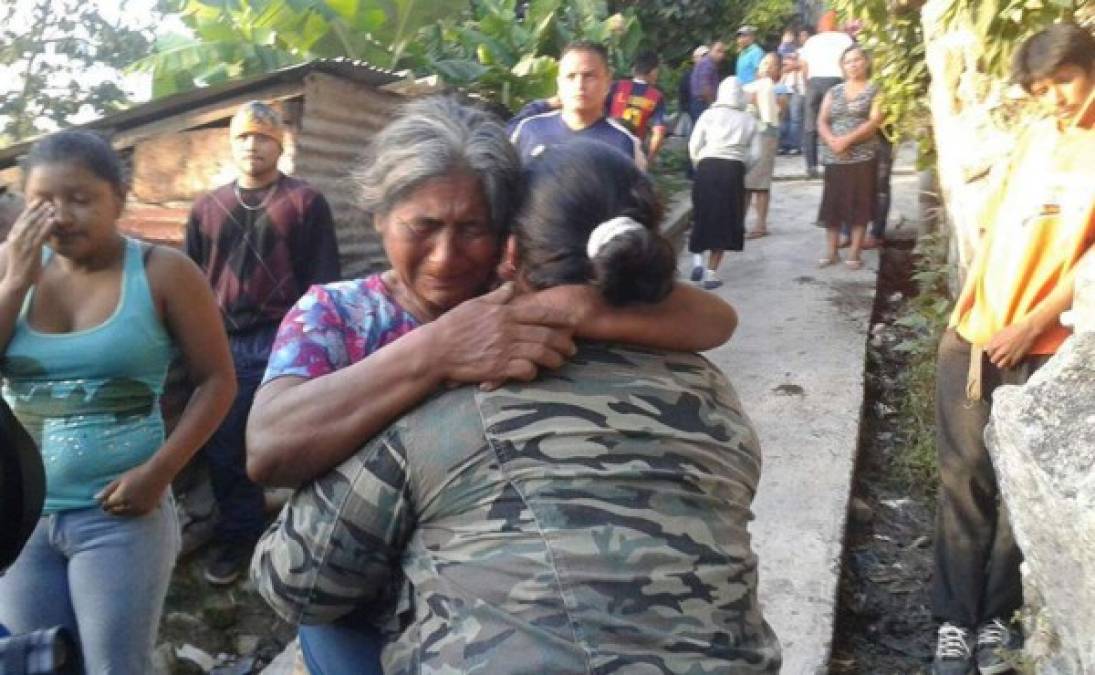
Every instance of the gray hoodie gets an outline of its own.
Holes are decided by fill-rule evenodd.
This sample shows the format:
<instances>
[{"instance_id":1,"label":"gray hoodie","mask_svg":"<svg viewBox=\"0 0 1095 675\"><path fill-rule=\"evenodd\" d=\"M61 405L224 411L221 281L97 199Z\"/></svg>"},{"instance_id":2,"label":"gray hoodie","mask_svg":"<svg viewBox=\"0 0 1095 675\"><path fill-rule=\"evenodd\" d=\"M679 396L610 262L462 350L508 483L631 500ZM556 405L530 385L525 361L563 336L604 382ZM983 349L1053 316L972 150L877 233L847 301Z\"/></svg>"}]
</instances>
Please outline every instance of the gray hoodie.
<instances>
[{"instance_id":1,"label":"gray hoodie","mask_svg":"<svg viewBox=\"0 0 1095 675\"><path fill-rule=\"evenodd\" d=\"M745 111L747 97L738 79L732 76L725 79L719 85L716 100L699 118L689 140L689 154L695 166L704 158L715 158L742 161L748 170L757 162L761 154L757 120Z\"/></svg>"}]
</instances>

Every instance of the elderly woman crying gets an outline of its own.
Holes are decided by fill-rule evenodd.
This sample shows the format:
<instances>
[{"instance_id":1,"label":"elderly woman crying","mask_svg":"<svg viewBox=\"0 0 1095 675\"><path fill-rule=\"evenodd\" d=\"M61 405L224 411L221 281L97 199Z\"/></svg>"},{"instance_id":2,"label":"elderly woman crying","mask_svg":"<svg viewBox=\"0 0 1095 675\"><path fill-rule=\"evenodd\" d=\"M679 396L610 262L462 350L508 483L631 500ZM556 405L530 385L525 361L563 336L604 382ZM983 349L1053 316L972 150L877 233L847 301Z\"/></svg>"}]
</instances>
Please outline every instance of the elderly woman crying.
<instances>
[{"instance_id":1,"label":"elderly woman crying","mask_svg":"<svg viewBox=\"0 0 1095 675\"><path fill-rule=\"evenodd\" d=\"M578 339L579 351L570 362L530 383L514 383L489 392L466 386L445 391L407 412L338 467L297 492L258 547L251 572L259 592L284 619L308 624L307 633L348 616L359 626L383 625L381 662L385 673L547 673L640 672L777 673L781 664L778 640L764 619L756 594L757 564L747 527L760 474L761 447L725 375L699 355ZM516 245L507 251L520 293L583 283L610 307L660 302L673 287L675 251L657 231L661 210L653 183L626 156L596 141L576 141L553 148L528 164L529 197L516 220ZM339 672L363 672L352 653L335 664ZM384 621L394 607L398 621Z\"/></svg>"},{"instance_id":2,"label":"elderly woman crying","mask_svg":"<svg viewBox=\"0 0 1095 675\"><path fill-rule=\"evenodd\" d=\"M498 383L507 379L532 380L540 369L558 368L575 350L574 337L629 342L651 347L682 350L705 350L728 340L736 325L734 310L716 297L691 288L671 284L661 302L610 307L598 291L584 284L565 285L515 299L511 283L494 288L512 269L500 264L508 243L510 225L524 196L520 161L500 122L487 113L443 97L412 103L376 137L353 174L362 208L372 216L392 268L365 278L313 287L284 318L248 423L248 470L254 479L264 484L296 486L319 477L345 460L399 416L450 383ZM361 672L362 656L337 657L342 651L376 642L367 629L343 625L314 626L302 632L302 645L313 673Z\"/></svg>"}]
</instances>

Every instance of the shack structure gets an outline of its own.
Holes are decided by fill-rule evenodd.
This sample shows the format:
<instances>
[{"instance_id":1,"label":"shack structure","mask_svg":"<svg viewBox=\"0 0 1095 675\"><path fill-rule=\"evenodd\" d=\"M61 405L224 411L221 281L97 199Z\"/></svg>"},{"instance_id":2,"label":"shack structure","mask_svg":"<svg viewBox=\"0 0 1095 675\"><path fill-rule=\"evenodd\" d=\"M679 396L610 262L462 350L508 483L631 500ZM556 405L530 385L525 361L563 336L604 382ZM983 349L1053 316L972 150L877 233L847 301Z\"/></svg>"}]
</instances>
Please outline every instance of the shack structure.
<instances>
[{"instance_id":1,"label":"shack structure","mask_svg":"<svg viewBox=\"0 0 1095 675\"><path fill-rule=\"evenodd\" d=\"M234 179L227 132L230 117L243 102L260 99L279 108L286 125L286 140L279 166L283 172L304 179L324 193L331 206L336 224L343 276L350 279L380 268L385 262L379 239L365 215L354 205L354 197L345 175L373 135L388 122L396 108L421 88L395 74L358 61L334 59L311 61L258 76L193 90L145 103L80 126L104 133L130 166L131 192L119 227L128 234L154 242L181 246L191 203L204 192ZM30 141L0 149L0 187L16 193L21 190L22 174L17 160L30 149Z\"/></svg>"}]
</instances>

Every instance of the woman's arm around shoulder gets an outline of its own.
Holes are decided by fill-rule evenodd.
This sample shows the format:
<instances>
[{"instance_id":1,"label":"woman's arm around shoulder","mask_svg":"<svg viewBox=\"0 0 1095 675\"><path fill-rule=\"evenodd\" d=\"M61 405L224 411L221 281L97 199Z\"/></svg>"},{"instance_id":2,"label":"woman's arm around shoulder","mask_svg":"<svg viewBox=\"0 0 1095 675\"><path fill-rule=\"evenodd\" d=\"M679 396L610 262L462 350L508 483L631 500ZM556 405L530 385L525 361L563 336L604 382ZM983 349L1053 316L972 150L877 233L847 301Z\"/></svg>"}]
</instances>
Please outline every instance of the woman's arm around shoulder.
<instances>
[{"instance_id":1,"label":"woman's arm around shoulder","mask_svg":"<svg viewBox=\"0 0 1095 675\"><path fill-rule=\"evenodd\" d=\"M325 473L354 454L367 441L446 382L504 381L508 379L531 380L541 367L556 368L574 352L569 313L550 307L516 307L508 303L512 289L507 286L481 297L464 302L436 319L385 345L374 347L356 363L330 363L330 369L317 375L288 371L271 378L258 390L247 424L247 469L252 479L262 484L295 487ZM335 317L337 308L323 307L330 319L306 331L311 338L326 331L325 341L340 351L344 337ZM283 344L283 336L295 343L290 351L299 352L303 338L287 331L293 311L282 324L276 344Z\"/></svg>"},{"instance_id":2,"label":"woman's arm around shoulder","mask_svg":"<svg viewBox=\"0 0 1095 675\"><path fill-rule=\"evenodd\" d=\"M720 346L731 338L737 326L737 315L732 306L716 295L686 284L675 283L668 296L655 304L636 304L623 307L614 307L607 304L597 289L590 285L565 285L522 297L520 301L564 308L574 313L577 337L593 340L622 342L659 349L678 351L703 351Z\"/></svg>"}]
</instances>

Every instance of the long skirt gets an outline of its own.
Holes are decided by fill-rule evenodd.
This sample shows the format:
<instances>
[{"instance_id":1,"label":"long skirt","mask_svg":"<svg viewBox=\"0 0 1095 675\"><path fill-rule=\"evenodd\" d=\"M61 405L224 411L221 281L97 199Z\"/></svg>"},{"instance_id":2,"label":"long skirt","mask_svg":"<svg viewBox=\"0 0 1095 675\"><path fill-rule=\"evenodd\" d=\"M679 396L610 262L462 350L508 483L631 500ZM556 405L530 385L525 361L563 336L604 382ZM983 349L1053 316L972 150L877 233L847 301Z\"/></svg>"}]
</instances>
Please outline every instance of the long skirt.
<instances>
[{"instance_id":1,"label":"long skirt","mask_svg":"<svg viewBox=\"0 0 1095 675\"><path fill-rule=\"evenodd\" d=\"M860 226L870 225L874 219L876 202L877 164L875 158L860 162L841 164L830 164L825 166L823 194L819 208L817 224L825 228Z\"/></svg>"},{"instance_id":2,"label":"long skirt","mask_svg":"<svg viewBox=\"0 0 1095 675\"><path fill-rule=\"evenodd\" d=\"M696 253L712 250L742 251L744 243L744 185L745 165L742 161L714 158L706 158L701 160L697 168L692 188L693 223L689 241L689 252Z\"/></svg>"}]
</instances>

